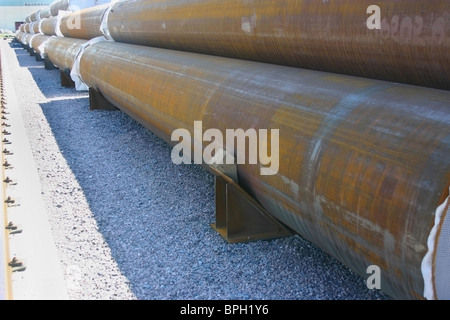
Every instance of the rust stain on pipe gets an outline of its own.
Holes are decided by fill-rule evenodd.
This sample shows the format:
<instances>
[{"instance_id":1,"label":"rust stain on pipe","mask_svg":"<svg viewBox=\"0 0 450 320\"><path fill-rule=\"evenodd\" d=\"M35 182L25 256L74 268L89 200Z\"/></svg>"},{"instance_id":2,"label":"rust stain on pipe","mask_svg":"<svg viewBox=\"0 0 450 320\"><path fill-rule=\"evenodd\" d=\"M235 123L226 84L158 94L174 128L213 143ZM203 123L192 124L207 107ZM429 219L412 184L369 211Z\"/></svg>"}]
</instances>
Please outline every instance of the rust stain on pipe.
<instances>
[{"instance_id":1,"label":"rust stain on pipe","mask_svg":"<svg viewBox=\"0 0 450 320\"><path fill-rule=\"evenodd\" d=\"M376 3L371 0L336 0L322 1L300 0L227 0L190 0L186 1L172 0L138 0L118 2L114 5L108 19L109 32L115 41L253 60L298 67L450 90L450 0L428 1L417 0L407 1L380 0L376 2L381 10L381 30L371 30L366 26L371 15L367 13L367 8Z\"/></svg>"},{"instance_id":2,"label":"rust stain on pipe","mask_svg":"<svg viewBox=\"0 0 450 320\"><path fill-rule=\"evenodd\" d=\"M414 299L422 297L424 287L420 266L427 249L427 238L433 225L435 209L448 194L450 175L450 93L446 91L275 65L118 43L101 42L89 46L82 56L80 66L83 80L104 95L107 99L171 144L170 138L174 129L185 128L192 133L194 121L203 121L203 129L216 128L223 132L227 129L279 129L279 171L274 176L260 176L260 165L238 165L239 184L275 217L365 278L368 265L378 265L382 271L382 290L396 299Z\"/></svg>"}]
</instances>

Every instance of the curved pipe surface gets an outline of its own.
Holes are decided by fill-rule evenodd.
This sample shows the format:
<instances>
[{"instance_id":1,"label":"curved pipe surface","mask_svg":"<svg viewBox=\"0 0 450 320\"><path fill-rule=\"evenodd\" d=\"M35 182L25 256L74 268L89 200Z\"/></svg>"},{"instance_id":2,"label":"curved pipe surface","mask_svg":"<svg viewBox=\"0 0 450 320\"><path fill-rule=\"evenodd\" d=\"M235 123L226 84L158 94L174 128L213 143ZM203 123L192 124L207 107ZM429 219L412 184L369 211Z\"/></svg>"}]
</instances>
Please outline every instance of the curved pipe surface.
<instances>
[{"instance_id":1,"label":"curved pipe surface","mask_svg":"<svg viewBox=\"0 0 450 320\"><path fill-rule=\"evenodd\" d=\"M41 54L41 50L39 48L42 44L50 38L50 36L39 34L37 34L32 38L30 46L34 49L36 53L40 55Z\"/></svg>"},{"instance_id":2,"label":"curved pipe surface","mask_svg":"<svg viewBox=\"0 0 450 320\"><path fill-rule=\"evenodd\" d=\"M50 6L49 6L45 8L40 10L39 12L39 16L41 20L47 18L51 17L51 15Z\"/></svg>"},{"instance_id":3,"label":"curved pipe surface","mask_svg":"<svg viewBox=\"0 0 450 320\"><path fill-rule=\"evenodd\" d=\"M260 175L261 165L237 164L239 184L275 217L365 278L370 265L380 266L382 290L396 299L423 298L424 283L420 264L427 251L427 239L433 226L435 209L448 195L450 176L450 93L446 91L261 63L110 42L100 42L87 47L80 60L81 76L86 83L100 92L111 102L172 145L171 136L175 129L183 128L193 132L194 121L202 121L204 131L213 127L225 133L227 129L279 129L279 170L273 175Z\"/></svg>"},{"instance_id":4,"label":"curved pipe surface","mask_svg":"<svg viewBox=\"0 0 450 320\"><path fill-rule=\"evenodd\" d=\"M56 0L52 2L50 6L50 12L52 16L58 16L59 11L65 11L69 10L69 0Z\"/></svg>"},{"instance_id":5,"label":"curved pipe surface","mask_svg":"<svg viewBox=\"0 0 450 320\"><path fill-rule=\"evenodd\" d=\"M110 3L106 4L84 9L74 12L70 13L66 15L61 19L60 28L61 33L66 37L69 37L82 39L86 39L88 40L103 35L100 29L101 24L103 15L106 10L110 5Z\"/></svg>"},{"instance_id":6,"label":"curved pipe surface","mask_svg":"<svg viewBox=\"0 0 450 320\"><path fill-rule=\"evenodd\" d=\"M51 18L46 18L42 20L41 25L41 31L46 35L51 35L49 36L56 35L56 30L58 22L58 17L49 17Z\"/></svg>"},{"instance_id":7,"label":"curved pipe surface","mask_svg":"<svg viewBox=\"0 0 450 320\"><path fill-rule=\"evenodd\" d=\"M351 75L450 90L450 0L428 1L417 0L409 1L380 0L376 2L380 9L380 30L367 28L372 16L367 13L367 8L375 3L370 0L337 0L321 1L299 0L226 0L165 0L136 0L116 2L108 18L108 29L114 41L252 60Z\"/></svg>"},{"instance_id":8,"label":"curved pipe surface","mask_svg":"<svg viewBox=\"0 0 450 320\"><path fill-rule=\"evenodd\" d=\"M31 46L31 39L36 35L32 33L26 33L22 38L22 43L26 45Z\"/></svg>"},{"instance_id":9,"label":"curved pipe surface","mask_svg":"<svg viewBox=\"0 0 450 320\"><path fill-rule=\"evenodd\" d=\"M32 29L33 33L38 34L40 33L40 29L39 28L41 22L39 21L35 21L37 22L32 23Z\"/></svg>"},{"instance_id":10,"label":"curved pipe surface","mask_svg":"<svg viewBox=\"0 0 450 320\"><path fill-rule=\"evenodd\" d=\"M30 15L30 21L33 22L38 21L40 16L39 14L40 10L39 10L35 12Z\"/></svg>"},{"instance_id":11,"label":"curved pipe surface","mask_svg":"<svg viewBox=\"0 0 450 320\"><path fill-rule=\"evenodd\" d=\"M73 65L76 57L82 46L86 41L82 39L77 39L62 37L52 37L45 43L45 51L49 60L61 70L72 70Z\"/></svg>"}]
</instances>

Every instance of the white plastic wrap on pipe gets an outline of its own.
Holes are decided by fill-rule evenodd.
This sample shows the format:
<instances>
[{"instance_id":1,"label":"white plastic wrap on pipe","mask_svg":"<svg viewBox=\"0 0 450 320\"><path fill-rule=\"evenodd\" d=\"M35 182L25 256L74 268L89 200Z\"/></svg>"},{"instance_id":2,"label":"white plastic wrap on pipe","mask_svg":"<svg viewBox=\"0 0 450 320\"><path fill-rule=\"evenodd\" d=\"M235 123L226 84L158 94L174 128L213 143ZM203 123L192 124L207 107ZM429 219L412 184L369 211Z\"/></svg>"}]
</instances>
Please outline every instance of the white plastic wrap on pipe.
<instances>
[{"instance_id":1,"label":"white plastic wrap on pipe","mask_svg":"<svg viewBox=\"0 0 450 320\"><path fill-rule=\"evenodd\" d=\"M64 37L64 36L61 31L60 26L62 18L66 15L70 13L70 11L64 11L60 10L57 16L57 21L56 25L55 30L56 35L60 37Z\"/></svg>"},{"instance_id":2,"label":"white plastic wrap on pipe","mask_svg":"<svg viewBox=\"0 0 450 320\"><path fill-rule=\"evenodd\" d=\"M73 82L74 80L76 90L79 91L88 91L89 87L86 85L81 76L80 69L80 59L86 48L95 43L103 41L109 41L111 40L107 40L104 36L100 36L92 39L83 44L80 49L76 56L72 69L70 72L70 75Z\"/></svg>"},{"instance_id":3,"label":"white plastic wrap on pipe","mask_svg":"<svg viewBox=\"0 0 450 320\"><path fill-rule=\"evenodd\" d=\"M110 34L108 27L108 18L111 11L114 5L121 0L111 0L109 7L105 10L100 27L100 30L104 36L107 40L113 40L113 39Z\"/></svg>"},{"instance_id":4,"label":"white plastic wrap on pipe","mask_svg":"<svg viewBox=\"0 0 450 320\"><path fill-rule=\"evenodd\" d=\"M445 217L450 217L450 196L436 209L435 223L427 241L428 251L423 260L421 268L424 279L424 297L429 300L450 300L450 277L448 276L450 271L450 219ZM437 283L436 278L440 279ZM433 271L433 265L435 270Z\"/></svg>"},{"instance_id":5,"label":"white plastic wrap on pipe","mask_svg":"<svg viewBox=\"0 0 450 320\"><path fill-rule=\"evenodd\" d=\"M56 36L51 36L51 37L42 43L38 48L38 49L40 53L41 58L46 58L46 51L45 53L46 44L50 39L55 37Z\"/></svg>"}]
</instances>

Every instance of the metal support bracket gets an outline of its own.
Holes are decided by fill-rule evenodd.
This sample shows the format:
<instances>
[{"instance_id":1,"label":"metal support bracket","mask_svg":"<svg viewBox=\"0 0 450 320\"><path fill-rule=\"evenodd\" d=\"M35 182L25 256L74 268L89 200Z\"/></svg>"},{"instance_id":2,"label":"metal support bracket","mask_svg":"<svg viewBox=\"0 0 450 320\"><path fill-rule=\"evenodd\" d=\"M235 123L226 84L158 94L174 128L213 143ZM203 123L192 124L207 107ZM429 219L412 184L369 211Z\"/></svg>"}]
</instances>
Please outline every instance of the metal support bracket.
<instances>
[{"instance_id":1,"label":"metal support bracket","mask_svg":"<svg viewBox=\"0 0 450 320\"><path fill-rule=\"evenodd\" d=\"M252 197L230 178L220 174L216 174L215 179L215 194L216 216L216 222L211 225L228 243L251 242L249 241L266 240L289 236L293 234L292 230L280 222L269 213Z\"/></svg>"},{"instance_id":2,"label":"metal support bracket","mask_svg":"<svg viewBox=\"0 0 450 320\"><path fill-rule=\"evenodd\" d=\"M93 88L89 88L89 94L90 110L106 110L111 111L118 110L118 108L108 101L106 99L102 94L95 89Z\"/></svg>"},{"instance_id":3,"label":"metal support bracket","mask_svg":"<svg viewBox=\"0 0 450 320\"><path fill-rule=\"evenodd\" d=\"M45 69L48 70L53 70L58 68L47 58L45 58L44 61Z\"/></svg>"},{"instance_id":4,"label":"metal support bracket","mask_svg":"<svg viewBox=\"0 0 450 320\"><path fill-rule=\"evenodd\" d=\"M71 78L70 75L70 71L66 70L60 70L60 78L61 86L64 87L73 88L75 87L75 83L74 82Z\"/></svg>"}]
</instances>

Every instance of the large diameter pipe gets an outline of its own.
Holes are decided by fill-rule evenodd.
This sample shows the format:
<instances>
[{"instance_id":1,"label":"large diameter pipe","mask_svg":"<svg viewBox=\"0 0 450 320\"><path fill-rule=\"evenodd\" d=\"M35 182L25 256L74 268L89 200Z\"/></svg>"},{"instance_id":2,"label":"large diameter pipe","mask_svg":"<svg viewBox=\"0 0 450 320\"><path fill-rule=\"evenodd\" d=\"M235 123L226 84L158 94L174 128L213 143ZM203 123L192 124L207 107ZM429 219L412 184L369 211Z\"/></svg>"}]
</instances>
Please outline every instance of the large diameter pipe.
<instances>
[{"instance_id":1,"label":"large diameter pipe","mask_svg":"<svg viewBox=\"0 0 450 320\"><path fill-rule=\"evenodd\" d=\"M22 38L22 43L29 46L30 48L31 46L31 39L36 35L32 33L26 33Z\"/></svg>"},{"instance_id":2,"label":"large diameter pipe","mask_svg":"<svg viewBox=\"0 0 450 320\"><path fill-rule=\"evenodd\" d=\"M40 25L41 21L37 21L33 23L32 24L32 32L36 34L39 34L40 32Z\"/></svg>"},{"instance_id":3,"label":"large diameter pipe","mask_svg":"<svg viewBox=\"0 0 450 320\"><path fill-rule=\"evenodd\" d=\"M33 22L38 21L39 19L39 11L41 10L39 10L35 12L30 15L30 21Z\"/></svg>"},{"instance_id":4,"label":"large diameter pipe","mask_svg":"<svg viewBox=\"0 0 450 320\"><path fill-rule=\"evenodd\" d=\"M51 15L50 6L49 6L45 8L40 10L39 13L39 17L41 20L47 18L51 17Z\"/></svg>"},{"instance_id":5,"label":"large diameter pipe","mask_svg":"<svg viewBox=\"0 0 450 320\"><path fill-rule=\"evenodd\" d=\"M50 12L52 16L58 16L60 10L63 11L68 11L69 9L69 0L54 0L50 5Z\"/></svg>"},{"instance_id":6,"label":"large diameter pipe","mask_svg":"<svg viewBox=\"0 0 450 320\"><path fill-rule=\"evenodd\" d=\"M16 34L16 38L20 43L24 43L22 42L22 38L26 33L24 32L19 30L20 31Z\"/></svg>"},{"instance_id":7,"label":"large diameter pipe","mask_svg":"<svg viewBox=\"0 0 450 320\"><path fill-rule=\"evenodd\" d=\"M276 1L268 0L243 1L239 0L165 0L135 0L117 2L112 8L108 18L108 30L115 41L260 61L331 72L412 84L450 90L450 0L424 1L420 0L404 1L381 0L376 2L381 11L380 15L381 29L369 29L373 15L367 13L367 8L375 3L371 0L331 0L327 1L289 0Z\"/></svg>"},{"instance_id":8,"label":"large diameter pipe","mask_svg":"<svg viewBox=\"0 0 450 320\"><path fill-rule=\"evenodd\" d=\"M28 34L28 33L25 32L19 35L19 40L22 44L26 45L26 38Z\"/></svg>"},{"instance_id":9,"label":"large diameter pipe","mask_svg":"<svg viewBox=\"0 0 450 320\"><path fill-rule=\"evenodd\" d=\"M40 46L51 37L46 35L40 34L36 34L31 40L31 41L30 45L39 56L41 55L41 51Z\"/></svg>"},{"instance_id":10,"label":"large diameter pipe","mask_svg":"<svg viewBox=\"0 0 450 320\"><path fill-rule=\"evenodd\" d=\"M424 298L424 280L421 270L421 262L427 252L427 241L434 223L436 209L448 195L450 176L450 92L446 91L269 64L111 42L99 42L88 47L81 56L80 71L83 80L101 93L111 102L171 144L171 134L178 128L188 129L193 137L194 121L202 121L203 132L214 127L225 135L226 129L279 129L279 170L273 175L261 175L261 165L237 164L240 185L275 217L362 276L367 277L368 266L377 265L381 270L381 289L394 298ZM437 237L436 243L448 243L448 238ZM450 261L446 255L444 265ZM211 142L203 142L204 148Z\"/></svg>"},{"instance_id":11,"label":"large diameter pipe","mask_svg":"<svg viewBox=\"0 0 450 320\"><path fill-rule=\"evenodd\" d=\"M72 70L76 57L80 50L83 44L87 42L87 40L61 37L51 37L45 44L45 51L48 58L51 62L61 70Z\"/></svg>"},{"instance_id":12,"label":"large diameter pipe","mask_svg":"<svg viewBox=\"0 0 450 320\"><path fill-rule=\"evenodd\" d=\"M49 18L43 19L41 23L41 32L46 35L56 35L56 29L58 25L58 17L51 17Z\"/></svg>"},{"instance_id":13,"label":"large diameter pipe","mask_svg":"<svg viewBox=\"0 0 450 320\"><path fill-rule=\"evenodd\" d=\"M101 5L84 9L78 11L72 12L62 17L60 25L60 31L65 37L69 37L83 39L91 39L103 35L100 29L104 13L109 7L110 3Z\"/></svg>"}]
</instances>

